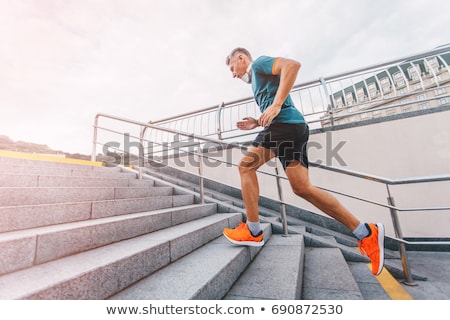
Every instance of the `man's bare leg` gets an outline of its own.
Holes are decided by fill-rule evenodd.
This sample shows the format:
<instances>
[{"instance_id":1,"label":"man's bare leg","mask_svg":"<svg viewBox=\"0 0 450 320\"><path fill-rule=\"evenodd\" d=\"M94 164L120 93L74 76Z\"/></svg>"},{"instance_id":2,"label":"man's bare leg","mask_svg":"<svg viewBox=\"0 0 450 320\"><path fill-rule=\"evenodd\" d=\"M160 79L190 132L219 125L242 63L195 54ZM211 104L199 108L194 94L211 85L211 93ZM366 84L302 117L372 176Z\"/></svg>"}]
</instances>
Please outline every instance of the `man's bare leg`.
<instances>
[{"instance_id":1,"label":"man's bare leg","mask_svg":"<svg viewBox=\"0 0 450 320\"><path fill-rule=\"evenodd\" d=\"M308 201L322 211L343 224L352 231L360 225L360 221L349 211L333 196L329 193L312 185L309 179L309 170L305 167L295 160L286 168L286 173L294 193Z\"/></svg>"},{"instance_id":2,"label":"man's bare leg","mask_svg":"<svg viewBox=\"0 0 450 320\"><path fill-rule=\"evenodd\" d=\"M303 198L314 205L322 211L340 222L352 231L355 236L360 240L359 245L362 251L365 252L370 259L372 264L372 273L377 276L382 271L384 264L384 227L382 223L372 224L368 224L362 223L351 213L333 196L329 193L312 185L309 179L309 170L297 161L293 161L286 169L286 172L294 193Z\"/></svg>"},{"instance_id":3,"label":"man's bare leg","mask_svg":"<svg viewBox=\"0 0 450 320\"><path fill-rule=\"evenodd\" d=\"M247 221L252 222L259 222L259 217L258 203L259 195L259 185L256 172L261 166L276 155L269 149L261 147L251 147L246 154L241 160L239 164L239 170L241 181L242 195L246 211Z\"/></svg>"},{"instance_id":4,"label":"man's bare leg","mask_svg":"<svg viewBox=\"0 0 450 320\"><path fill-rule=\"evenodd\" d=\"M228 240L234 244L240 245L255 246L259 247L264 245L264 239L259 220L258 202L259 196L259 186L256 172L262 165L275 156L275 154L268 149L261 147L251 147L242 159L239 165L239 171L241 178L242 194L246 211L247 220L246 223L242 223L234 229L225 228L223 234Z\"/></svg>"}]
</instances>

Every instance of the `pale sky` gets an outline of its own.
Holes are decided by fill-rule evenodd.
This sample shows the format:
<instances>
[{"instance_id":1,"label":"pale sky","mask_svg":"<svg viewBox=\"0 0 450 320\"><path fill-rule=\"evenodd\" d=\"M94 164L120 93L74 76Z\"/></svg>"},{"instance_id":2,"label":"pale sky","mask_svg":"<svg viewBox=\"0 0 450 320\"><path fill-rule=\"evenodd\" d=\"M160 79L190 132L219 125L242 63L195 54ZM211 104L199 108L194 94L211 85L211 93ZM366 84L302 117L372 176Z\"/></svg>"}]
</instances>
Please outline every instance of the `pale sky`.
<instances>
[{"instance_id":1,"label":"pale sky","mask_svg":"<svg viewBox=\"0 0 450 320\"><path fill-rule=\"evenodd\" d=\"M105 113L146 122L251 96L251 87L232 78L224 58L234 47L243 46L250 50L254 58L260 55L284 56L302 62L302 67L296 84L422 52L450 42L449 0L236 0L63 0L0 0L0 135L6 135L15 141L20 140L48 145L51 149L89 154L91 149L92 129L95 113Z\"/></svg>"}]
</instances>

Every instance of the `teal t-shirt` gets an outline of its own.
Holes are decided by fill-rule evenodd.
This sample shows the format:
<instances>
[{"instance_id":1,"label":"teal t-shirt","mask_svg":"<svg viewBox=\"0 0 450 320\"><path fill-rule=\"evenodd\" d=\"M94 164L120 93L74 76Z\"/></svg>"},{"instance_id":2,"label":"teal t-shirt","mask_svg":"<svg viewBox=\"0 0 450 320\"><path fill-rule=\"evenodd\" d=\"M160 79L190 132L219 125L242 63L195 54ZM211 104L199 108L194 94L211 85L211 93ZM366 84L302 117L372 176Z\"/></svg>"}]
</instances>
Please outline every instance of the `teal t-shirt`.
<instances>
[{"instance_id":1,"label":"teal t-shirt","mask_svg":"<svg viewBox=\"0 0 450 320\"><path fill-rule=\"evenodd\" d=\"M273 103L280 81L280 75L273 75L273 66L277 58L265 56L261 56L252 62L252 76L251 83L255 99L262 113ZM281 111L271 123L307 123L299 110L295 106L289 94L288 96L282 105Z\"/></svg>"}]
</instances>

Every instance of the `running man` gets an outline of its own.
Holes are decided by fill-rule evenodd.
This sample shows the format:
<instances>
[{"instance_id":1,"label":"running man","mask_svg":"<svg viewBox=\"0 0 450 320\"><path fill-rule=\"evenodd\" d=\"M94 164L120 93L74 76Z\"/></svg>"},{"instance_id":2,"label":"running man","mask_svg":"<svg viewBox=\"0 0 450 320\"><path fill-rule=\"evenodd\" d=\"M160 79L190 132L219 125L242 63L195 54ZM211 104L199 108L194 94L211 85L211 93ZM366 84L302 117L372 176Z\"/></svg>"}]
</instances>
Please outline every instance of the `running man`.
<instances>
[{"instance_id":1,"label":"running man","mask_svg":"<svg viewBox=\"0 0 450 320\"><path fill-rule=\"evenodd\" d=\"M253 61L250 52L244 48L235 48L226 59L226 65L230 68L233 78L238 78L252 86L254 97L262 113L258 120L247 116L237 123L237 127L242 130L250 130L260 126L264 129L259 133L241 160L238 167L241 180L242 195L246 212L246 221L233 229L225 228L223 233L227 239L236 245L260 246L264 245L263 233L260 225L258 205L259 187L256 171L265 163L275 157L280 160L294 193L312 204L328 215L340 222L353 232L358 241L361 251L366 253L372 264L372 274L377 275L381 272L384 262L384 226L380 223L365 223L360 221L350 212L331 194L312 185L309 179L307 149L307 144L309 137L309 128L302 114L295 106L289 94L296 80L301 64L297 61L281 57L262 56Z\"/></svg>"}]
</instances>

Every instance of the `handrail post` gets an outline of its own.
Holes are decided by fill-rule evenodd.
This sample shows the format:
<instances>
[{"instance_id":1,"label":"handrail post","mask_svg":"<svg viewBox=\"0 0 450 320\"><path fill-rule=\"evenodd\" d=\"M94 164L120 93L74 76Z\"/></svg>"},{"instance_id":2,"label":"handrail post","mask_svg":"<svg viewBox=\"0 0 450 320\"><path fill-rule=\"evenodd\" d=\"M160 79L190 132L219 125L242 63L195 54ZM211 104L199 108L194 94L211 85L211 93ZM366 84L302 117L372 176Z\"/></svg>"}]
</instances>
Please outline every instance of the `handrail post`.
<instances>
[{"instance_id":1,"label":"handrail post","mask_svg":"<svg viewBox=\"0 0 450 320\"><path fill-rule=\"evenodd\" d=\"M198 148L197 147L197 152L199 167L198 166L199 182L199 187L200 199L200 203L203 204L205 203L204 186L203 167L203 158L200 144Z\"/></svg>"},{"instance_id":2,"label":"handrail post","mask_svg":"<svg viewBox=\"0 0 450 320\"><path fill-rule=\"evenodd\" d=\"M141 147L139 149L139 155L138 166L137 170L138 172L137 179L142 181L143 177L144 159L145 155L144 142L145 127L141 126L140 128L141 130L140 131L139 142Z\"/></svg>"},{"instance_id":3,"label":"handrail post","mask_svg":"<svg viewBox=\"0 0 450 320\"><path fill-rule=\"evenodd\" d=\"M96 153L97 137L98 119L98 114L95 118L94 125L93 142L91 156L91 161L94 162L96 161Z\"/></svg>"},{"instance_id":4,"label":"handrail post","mask_svg":"<svg viewBox=\"0 0 450 320\"><path fill-rule=\"evenodd\" d=\"M142 150L142 154L139 155L139 160L138 175L138 179L141 180L143 179L143 175L142 168L145 167L144 159L145 159L144 137L145 133L145 128L148 128L146 127L142 127L141 125L141 131L139 134L139 143L141 144L142 148L139 148L139 152L140 151Z\"/></svg>"},{"instance_id":5,"label":"handrail post","mask_svg":"<svg viewBox=\"0 0 450 320\"><path fill-rule=\"evenodd\" d=\"M409 264L407 256L405 243L399 242L399 248L405 280L404 283L410 286L418 286L414 281L410 271ZM395 202L393 198L390 193L389 187L387 184L386 186L388 194L387 200L389 205L391 206L390 210L393 223L394 231L397 238L403 240L403 237L398 216L397 211L394 207L395 207Z\"/></svg>"},{"instance_id":6,"label":"handrail post","mask_svg":"<svg viewBox=\"0 0 450 320\"><path fill-rule=\"evenodd\" d=\"M139 137L140 145L143 147L138 151L142 151L142 154L139 154L139 167L144 167L145 165L145 160L144 162L145 157L145 153L144 142L145 129L146 127L141 126L140 135L140 139Z\"/></svg>"},{"instance_id":7,"label":"handrail post","mask_svg":"<svg viewBox=\"0 0 450 320\"><path fill-rule=\"evenodd\" d=\"M282 221L283 229L283 235L281 236L288 237L289 235L286 211L284 200L281 183L281 178L279 174L278 164L276 164L275 170L276 174L277 186L280 204L280 208Z\"/></svg>"},{"instance_id":8,"label":"handrail post","mask_svg":"<svg viewBox=\"0 0 450 320\"><path fill-rule=\"evenodd\" d=\"M331 96L329 94L328 89L326 85L326 81L325 81L324 77L320 77L319 79L323 87L324 91L325 94L329 101L329 103L327 107L327 110L330 116L330 124L331 128L334 128L334 123L333 108L333 104Z\"/></svg>"},{"instance_id":9,"label":"handrail post","mask_svg":"<svg viewBox=\"0 0 450 320\"><path fill-rule=\"evenodd\" d=\"M221 119L222 109L224 106L224 102L222 102L218 107L216 113L216 128L219 141L220 140L222 140L222 136Z\"/></svg>"}]
</instances>

